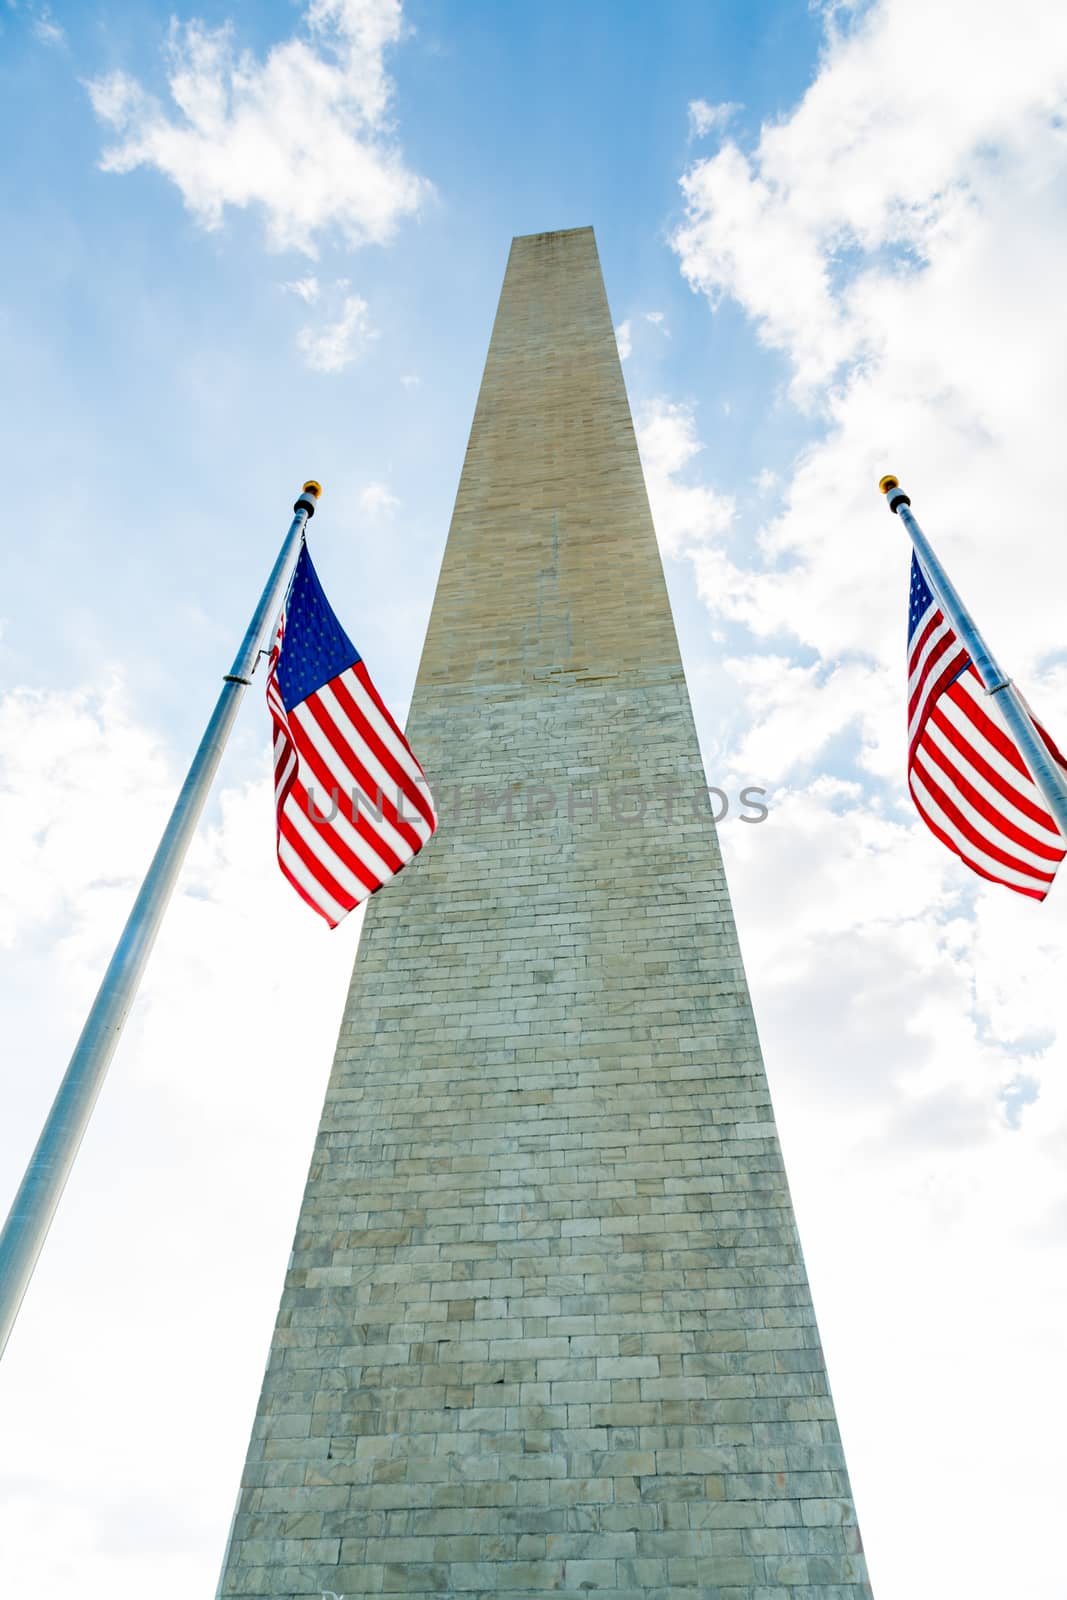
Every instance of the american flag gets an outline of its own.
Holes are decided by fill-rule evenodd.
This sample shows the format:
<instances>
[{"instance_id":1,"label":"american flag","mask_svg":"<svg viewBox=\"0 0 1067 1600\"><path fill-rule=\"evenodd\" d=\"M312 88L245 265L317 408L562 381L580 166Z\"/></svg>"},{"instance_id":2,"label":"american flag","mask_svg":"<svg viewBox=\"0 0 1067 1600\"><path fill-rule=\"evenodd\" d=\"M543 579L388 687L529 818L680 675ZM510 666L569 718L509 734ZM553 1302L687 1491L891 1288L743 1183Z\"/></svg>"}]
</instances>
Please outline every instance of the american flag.
<instances>
[{"instance_id":1,"label":"american flag","mask_svg":"<svg viewBox=\"0 0 1067 1600\"><path fill-rule=\"evenodd\" d=\"M942 612L913 553L909 610L908 669L909 719L908 782L916 807L934 834L980 875L1040 901L1045 898L1067 849L1055 823L1016 746L1000 720L995 697L987 693L973 663ZM1067 764L1047 733L1031 715L1041 739L1066 774Z\"/></svg>"},{"instance_id":2,"label":"american flag","mask_svg":"<svg viewBox=\"0 0 1067 1600\"><path fill-rule=\"evenodd\" d=\"M438 819L423 771L371 681L363 661L336 618L323 591L305 543L301 549L270 657L267 697L274 727L274 767L279 867L296 890L333 927L410 862L433 834Z\"/></svg>"}]
</instances>

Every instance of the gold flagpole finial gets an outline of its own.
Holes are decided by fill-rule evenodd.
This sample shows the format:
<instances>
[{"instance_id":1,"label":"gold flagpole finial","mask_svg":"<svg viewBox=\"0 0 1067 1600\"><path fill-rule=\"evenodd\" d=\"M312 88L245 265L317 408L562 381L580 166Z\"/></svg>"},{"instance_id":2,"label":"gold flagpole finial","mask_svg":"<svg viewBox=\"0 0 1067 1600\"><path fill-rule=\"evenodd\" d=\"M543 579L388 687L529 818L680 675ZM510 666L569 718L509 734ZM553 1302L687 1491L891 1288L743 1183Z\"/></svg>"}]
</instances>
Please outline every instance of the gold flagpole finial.
<instances>
[{"instance_id":1,"label":"gold flagpole finial","mask_svg":"<svg viewBox=\"0 0 1067 1600\"><path fill-rule=\"evenodd\" d=\"M892 474L886 474L879 481L879 488L882 493L887 496L889 509L895 514L901 506L910 506L910 498L900 487L898 478Z\"/></svg>"},{"instance_id":2,"label":"gold flagpole finial","mask_svg":"<svg viewBox=\"0 0 1067 1600\"><path fill-rule=\"evenodd\" d=\"M306 480L302 487L301 493L294 504L294 512L305 508L309 518L314 515L317 502L322 492L322 485L314 480Z\"/></svg>"}]
</instances>

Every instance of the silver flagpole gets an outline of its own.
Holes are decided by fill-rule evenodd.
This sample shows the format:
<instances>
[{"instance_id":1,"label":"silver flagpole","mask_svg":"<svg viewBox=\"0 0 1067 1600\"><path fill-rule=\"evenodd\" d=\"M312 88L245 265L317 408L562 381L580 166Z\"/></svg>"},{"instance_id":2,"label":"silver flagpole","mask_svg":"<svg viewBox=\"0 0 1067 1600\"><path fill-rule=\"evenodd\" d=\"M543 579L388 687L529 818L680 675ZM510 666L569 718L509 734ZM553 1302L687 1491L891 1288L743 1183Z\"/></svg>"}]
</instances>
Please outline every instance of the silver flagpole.
<instances>
[{"instance_id":1,"label":"silver flagpole","mask_svg":"<svg viewBox=\"0 0 1067 1600\"><path fill-rule=\"evenodd\" d=\"M970 656L988 694L995 698L1003 719L1016 744L1062 835L1067 839L1067 782L1037 732L1016 687L999 666L910 509L910 498L901 488L895 475L885 475L878 485L887 498L889 509L898 515L908 531L924 572L946 618Z\"/></svg>"},{"instance_id":2,"label":"silver flagpole","mask_svg":"<svg viewBox=\"0 0 1067 1600\"><path fill-rule=\"evenodd\" d=\"M321 491L320 485L309 480L296 501L292 521L200 743L169 820L89 1014L0 1237L0 1355L8 1339L135 995L174 885L209 792L244 691L250 681L267 630L277 612L293 558Z\"/></svg>"}]
</instances>

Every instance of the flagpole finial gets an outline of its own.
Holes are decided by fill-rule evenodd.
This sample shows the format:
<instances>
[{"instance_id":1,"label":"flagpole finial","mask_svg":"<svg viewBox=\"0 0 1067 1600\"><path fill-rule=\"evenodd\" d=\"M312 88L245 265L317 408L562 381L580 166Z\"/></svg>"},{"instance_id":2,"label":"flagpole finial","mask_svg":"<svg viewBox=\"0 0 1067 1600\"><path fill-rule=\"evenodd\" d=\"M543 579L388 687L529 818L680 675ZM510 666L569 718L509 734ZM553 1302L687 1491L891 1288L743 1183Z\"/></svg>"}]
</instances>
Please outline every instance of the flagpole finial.
<instances>
[{"instance_id":1,"label":"flagpole finial","mask_svg":"<svg viewBox=\"0 0 1067 1600\"><path fill-rule=\"evenodd\" d=\"M322 492L321 484L314 480L308 480L303 484L301 493L294 504L294 511L306 510L309 518L314 515L317 502Z\"/></svg>"},{"instance_id":2,"label":"flagpole finial","mask_svg":"<svg viewBox=\"0 0 1067 1600\"><path fill-rule=\"evenodd\" d=\"M887 474L882 477L879 482L879 489L887 497L889 509L895 514L901 505L911 506L910 497L900 488L898 479L895 475Z\"/></svg>"}]
</instances>

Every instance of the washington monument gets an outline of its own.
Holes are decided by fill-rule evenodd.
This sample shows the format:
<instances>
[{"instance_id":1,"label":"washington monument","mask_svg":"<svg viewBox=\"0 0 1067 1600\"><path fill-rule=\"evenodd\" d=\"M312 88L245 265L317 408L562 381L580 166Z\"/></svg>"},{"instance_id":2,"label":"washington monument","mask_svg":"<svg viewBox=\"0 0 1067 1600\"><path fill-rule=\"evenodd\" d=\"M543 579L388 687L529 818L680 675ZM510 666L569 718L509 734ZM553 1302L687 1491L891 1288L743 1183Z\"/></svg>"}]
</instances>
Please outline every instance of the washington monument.
<instances>
[{"instance_id":1,"label":"washington monument","mask_svg":"<svg viewBox=\"0 0 1067 1600\"><path fill-rule=\"evenodd\" d=\"M304 1600L383 1593L536 1597L581 1590L614 1600L690 1595L725 1600L858 1600L870 1591L712 817L695 798L706 784L592 229L516 238L509 260L410 714L408 733L441 805L443 824L428 849L369 906L297 1228L219 1594Z\"/></svg>"}]
</instances>

